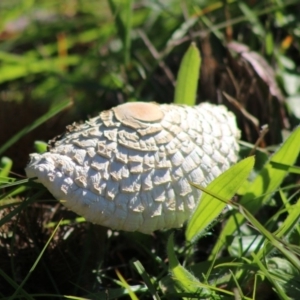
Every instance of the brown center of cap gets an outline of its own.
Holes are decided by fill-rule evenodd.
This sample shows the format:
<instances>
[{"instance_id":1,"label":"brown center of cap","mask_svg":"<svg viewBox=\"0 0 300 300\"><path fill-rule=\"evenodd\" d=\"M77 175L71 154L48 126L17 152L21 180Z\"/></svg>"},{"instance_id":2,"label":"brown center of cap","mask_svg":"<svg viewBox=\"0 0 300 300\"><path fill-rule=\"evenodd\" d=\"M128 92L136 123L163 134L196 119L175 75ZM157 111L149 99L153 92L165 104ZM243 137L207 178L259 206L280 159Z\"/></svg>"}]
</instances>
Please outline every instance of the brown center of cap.
<instances>
[{"instance_id":1,"label":"brown center of cap","mask_svg":"<svg viewBox=\"0 0 300 300\"><path fill-rule=\"evenodd\" d=\"M122 122L125 125L135 128L143 128L147 124L143 124L143 122L151 123L160 122L164 115L160 108L158 104L154 103L133 102L129 102L118 106L113 108L113 110L118 121Z\"/></svg>"}]
</instances>

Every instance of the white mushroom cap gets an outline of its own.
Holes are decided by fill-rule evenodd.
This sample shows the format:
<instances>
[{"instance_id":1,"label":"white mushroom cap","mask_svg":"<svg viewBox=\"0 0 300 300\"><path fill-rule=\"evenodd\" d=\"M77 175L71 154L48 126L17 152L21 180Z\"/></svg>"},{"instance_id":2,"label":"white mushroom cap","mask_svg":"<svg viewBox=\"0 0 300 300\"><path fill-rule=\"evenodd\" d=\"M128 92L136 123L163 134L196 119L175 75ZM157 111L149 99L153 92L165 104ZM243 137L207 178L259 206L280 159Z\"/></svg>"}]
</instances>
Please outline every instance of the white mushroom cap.
<instances>
[{"instance_id":1,"label":"white mushroom cap","mask_svg":"<svg viewBox=\"0 0 300 300\"><path fill-rule=\"evenodd\" d=\"M205 186L237 161L239 131L236 126L234 115L224 107L205 103L193 107L174 105L162 105L138 102L122 104L95 117L83 124L69 126L67 132L55 142L50 151L42 154L30 154L31 160L26 169L27 177L35 177L59 200L67 207L86 218L86 220L115 229L148 233L161 229L181 227L191 214L199 200L201 192L191 186L190 182Z\"/></svg>"}]
</instances>

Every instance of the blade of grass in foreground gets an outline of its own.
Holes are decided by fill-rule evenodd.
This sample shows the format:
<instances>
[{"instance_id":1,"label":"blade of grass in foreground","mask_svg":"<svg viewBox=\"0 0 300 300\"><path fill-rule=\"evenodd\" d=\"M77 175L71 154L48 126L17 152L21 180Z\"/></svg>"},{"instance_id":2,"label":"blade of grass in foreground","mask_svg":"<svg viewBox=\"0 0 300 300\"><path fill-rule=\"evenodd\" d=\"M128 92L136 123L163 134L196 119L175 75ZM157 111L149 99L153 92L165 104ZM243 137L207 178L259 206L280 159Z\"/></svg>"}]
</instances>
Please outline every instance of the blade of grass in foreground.
<instances>
[{"instance_id":1,"label":"blade of grass in foreground","mask_svg":"<svg viewBox=\"0 0 300 300\"><path fill-rule=\"evenodd\" d=\"M6 177L10 174L9 173L11 170L13 163L11 159L7 157L2 157L0 161L0 177Z\"/></svg>"},{"instance_id":2,"label":"blade of grass in foreground","mask_svg":"<svg viewBox=\"0 0 300 300\"><path fill-rule=\"evenodd\" d=\"M175 287L178 292L182 292L189 299L222 299L218 294L223 294L232 298L234 295L232 291L226 290L218 287L213 284L208 284L200 282L193 274L182 266L179 262L175 254L174 249L173 234L170 235L167 246L167 251L169 262L169 269L171 274L171 278L174 283ZM252 300L245 296L243 299L248 300Z\"/></svg>"},{"instance_id":3,"label":"blade of grass in foreground","mask_svg":"<svg viewBox=\"0 0 300 300\"><path fill-rule=\"evenodd\" d=\"M6 222L10 221L13 217L14 216L18 213L22 211L25 207L37 200L45 191L46 190L42 190L35 194L34 196L27 200L22 202L21 204L12 211L8 213L8 214L1 218L0 223L0 227L4 225Z\"/></svg>"},{"instance_id":4,"label":"blade of grass in foreground","mask_svg":"<svg viewBox=\"0 0 300 300\"><path fill-rule=\"evenodd\" d=\"M2 208L3 203L7 202L10 203L14 203L19 204L21 200L17 198L16 199L12 199L13 197L18 195L23 192L31 188L25 185L20 185L22 186L18 186L13 189L9 189L11 190L5 192L0 195L0 208Z\"/></svg>"},{"instance_id":5,"label":"blade of grass in foreground","mask_svg":"<svg viewBox=\"0 0 300 300\"><path fill-rule=\"evenodd\" d=\"M143 279L148 288L150 293L151 293L154 300L160 300L160 298L154 286L151 281L150 277L149 276L146 272L145 269L139 260L135 260L132 262L134 266Z\"/></svg>"},{"instance_id":6,"label":"blade of grass in foreground","mask_svg":"<svg viewBox=\"0 0 300 300\"><path fill-rule=\"evenodd\" d=\"M248 177L250 173L254 166L254 157L252 156L241 161L233 166L210 183L206 189L212 192L222 198L230 200ZM186 240L191 242L193 241L204 232L208 225L210 225L218 216L222 211L226 205L226 203L216 199L213 195L204 193L201 198L197 207L188 223L185 234L186 236ZM196 189L198 187L195 185Z\"/></svg>"},{"instance_id":7,"label":"blade of grass in foreground","mask_svg":"<svg viewBox=\"0 0 300 300\"><path fill-rule=\"evenodd\" d=\"M76 297L77 296L64 295L64 298L68 299L77 300L97 299L116 299L123 298L129 294L128 290L125 288L108 288L104 291L87 294L84 298ZM131 285L130 287L133 292L146 293L147 293L147 287L143 284L139 284L141 285ZM109 298L108 297L109 294Z\"/></svg>"},{"instance_id":8,"label":"blade of grass in foreground","mask_svg":"<svg viewBox=\"0 0 300 300\"><path fill-rule=\"evenodd\" d=\"M10 147L22 137L40 125L72 104L69 100L68 101L64 101L64 102L57 105L51 109L45 114L36 120L31 124L27 126L20 131L10 139L1 147L0 148L0 155Z\"/></svg>"},{"instance_id":9,"label":"blade of grass in foreground","mask_svg":"<svg viewBox=\"0 0 300 300\"><path fill-rule=\"evenodd\" d=\"M240 204L238 203L231 203L231 205L237 209L241 215L261 233L270 244L266 244L265 248L261 248L259 254L258 252L258 257L264 258L270 251L274 249L274 247L285 256L296 269L300 270L300 262L297 256L293 253L287 248L286 248L284 243L273 234L266 229L249 211Z\"/></svg>"},{"instance_id":10,"label":"blade of grass in foreground","mask_svg":"<svg viewBox=\"0 0 300 300\"><path fill-rule=\"evenodd\" d=\"M34 147L37 153L41 153L39 154L46 152L47 150L47 143L46 143L42 141L35 141L34 143Z\"/></svg>"},{"instance_id":11,"label":"blade of grass in foreground","mask_svg":"<svg viewBox=\"0 0 300 300\"><path fill-rule=\"evenodd\" d=\"M288 173L300 174L300 167L296 166L292 166L276 162L272 161L271 162L271 163L273 167L274 168L284 170L290 172Z\"/></svg>"},{"instance_id":12,"label":"blade of grass in foreground","mask_svg":"<svg viewBox=\"0 0 300 300\"><path fill-rule=\"evenodd\" d=\"M300 209L300 199L298 199L297 203L293 205L290 206L287 211L288 211L288 215L287 217L282 223L279 228L274 234L275 234L277 238L281 238L291 233L291 232L299 222L300 214L299 215Z\"/></svg>"},{"instance_id":13,"label":"blade of grass in foreground","mask_svg":"<svg viewBox=\"0 0 300 300\"><path fill-rule=\"evenodd\" d=\"M59 222L57 226L54 230L44 247L31 268L22 282L18 287L14 294L12 295L12 299L16 297L24 285L27 281L30 276L36 267L44 253L48 246L50 242L53 238L57 231L60 225L60 223Z\"/></svg>"},{"instance_id":14,"label":"blade of grass in foreground","mask_svg":"<svg viewBox=\"0 0 300 300\"><path fill-rule=\"evenodd\" d=\"M117 268L115 271L118 277L121 282L121 285L128 290L129 295L132 300L138 300L138 298L134 292L132 290L130 286L119 271L118 270Z\"/></svg>"},{"instance_id":15,"label":"blade of grass in foreground","mask_svg":"<svg viewBox=\"0 0 300 300\"><path fill-rule=\"evenodd\" d=\"M262 248L256 250L259 251L258 257L264 258L274 247L285 256L296 269L300 271L300 262L296 255L286 247L286 242L282 241L277 237L266 229L248 210L239 203L234 202L230 201L231 207L235 208L238 213L242 216L259 232L260 232L269 243ZM228 200L224 198L220 198L219 196L215 195L215 197L224 203L228 203ZM210 194L209 190L203 189L205 191Z\"/></svg>"},{"instance_id":16,"label":"blade of grass in foreground","mask_svg":"<svg viewBox=\"0 0 300 300\"><path fill-rule=\"evenodd\" d=\"M0 268L0 276L9 284L15 289L18 289L19 287L17 283L11 278ZM19 291L20 297L21 295L23 299L27 299L34 300L34 297L33 297L26 292L26 291L21 288ZM13 298L8 298L11 299Z\"/></svg>"},{"instance_id":17,"label":"blade of grass in foreground","mask_svg":"<svg viewBox=\"0 0 300 300\"><path fill-rule=\"evenodd\" d=\"M300 149L300 127L298 127L289 137L281 147L275 153L250 185L248 190L241 199L240 204L246 208L251 214L257 213L261 206L266 203L281 184L287 174L287 170L278 169L274 168L272 162L276 162L288 165L294 165L295 162L299 155ZM222 246L226 246L226 236L231 236L245 220L244 216L235 211L228 221L223 229L213 250L212 251L209 259L211 260L216 254Z\"/></svg>"},{"instance_id":18,"label":"blade of grass in foreground","mask_svg":"<svg viewBox=\"0 0 300 300\"><path fill-rule=\"evenodd\" d=\"M194 43L192 43L185 54L180 65L179 71L178 73L176 86L175 90L175 94L174 103L178 104L195 105L199 75L201 60L199 51Z\"/></svg>"},{"instance_id":19,"label":"blade of grass in foreground","mask_svg":"<svg viewBox=\"0 0 300 300\"><path fill-rule=\"evenodd\" d=\"M282 299L286 300L290 299L286 294L282 287L281 287L269 272L267 268L263 264L260 260L255 254L256 253L252 253L253 260L260 269L264 276L266 276L268 280L272 283L273 287L276 291L280 297Z\"/></svg>"},{"instance_id":20,"label":"blade of grass in foreground","mask_svg":"<svg viewBox=\"0 0 300 300\"><path fill-rule=\"evenodd\" d=\"M199 288L201 285L200 281L189 272L182 266L180 264L175 254L174 250L173 233L169 238L167 246L167 250L169 262L169 268L172 276L174 277L175 281L175 285L179 290L190 293L195 293L199 292ZM210 295L210 291L206 290L206 295Z\"/></svg>"},{"instance_id":21,"label":"blade of grass in foreground","mask_svg":"<svg viewBox=\"0 0 300 300\"><path fill-rule=\"evenodd\" d=\"M288 261L298 270L300 270L300 262L297 256L289 250L286 246L284 242L279 239L265 228L249 211L240 204L230 201L230 205L234 208L255 228L260 232L269 243L265 243L264 247L257 249L257 257L263 259L269 252L275 248L284 256L285 256ZM226 199L218 198L221 201L226 203ZM255 251L252 252L255 253Z\"/></svg>"},{"instance_id":22,"label":"blade of grass in foreground","mask_svg":"<svg viewBox=\"0 0 300 300\"><path fill-rule=\"evenodd\" d=\"M2 185L1 187L2 189L14 186L16 186L28 183L29 182L33 180L30 178L24 179L16 181L8 182L6 180L5 185Z\"/></svg>"}]
</instances>

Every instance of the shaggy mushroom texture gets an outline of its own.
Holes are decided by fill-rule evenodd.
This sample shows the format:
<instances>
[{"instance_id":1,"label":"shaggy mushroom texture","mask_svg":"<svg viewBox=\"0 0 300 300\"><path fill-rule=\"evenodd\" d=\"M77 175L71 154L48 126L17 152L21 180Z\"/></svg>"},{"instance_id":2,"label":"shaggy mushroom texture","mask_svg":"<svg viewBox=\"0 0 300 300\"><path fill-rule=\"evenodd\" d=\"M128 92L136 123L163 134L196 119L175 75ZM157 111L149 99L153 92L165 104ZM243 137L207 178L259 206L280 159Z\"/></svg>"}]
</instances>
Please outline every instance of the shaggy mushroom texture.
<instances>
[{"instance_id":1,"label":"shaggy mushroom texture","mask_svg":"<svg viewBox=\"0 0 300 300\"><path fill-rule=\"evenodd\" d=\"M31 159L26 169L27 177L35 177L59 200L67 207L86 218L86 220L118 230L139 231L148 234L156 230L179 227L187 220L195 208L202 192L192 187L189 182L205 186L237 161L239 131L236 124L234 115L224 107L205 103L192 107L176 105L159 105L155 103L146 103L138 102L122 104L110 110L101 112L99 116L88 120L84 124L68 126L66 133L51 142L50 151L42 154L30 154Z\"/></svg>"}]
</instances>

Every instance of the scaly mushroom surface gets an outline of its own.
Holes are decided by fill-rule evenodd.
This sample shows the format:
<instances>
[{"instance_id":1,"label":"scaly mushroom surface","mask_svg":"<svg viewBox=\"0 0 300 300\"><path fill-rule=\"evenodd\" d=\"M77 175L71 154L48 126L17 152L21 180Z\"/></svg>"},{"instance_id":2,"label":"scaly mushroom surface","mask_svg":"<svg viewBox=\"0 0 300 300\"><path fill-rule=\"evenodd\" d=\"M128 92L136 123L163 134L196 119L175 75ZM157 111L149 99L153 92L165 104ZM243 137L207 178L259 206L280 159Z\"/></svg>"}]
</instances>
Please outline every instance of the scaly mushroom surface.
<instances>
[{"instance_id":1,"label":"scaly mushroom surface","mask_svg":"<svg viewBox=\"0 0 300 300\"><path fill-rule=\"evenodd\" d=\"M139 231L148 234L156 230L179 227L188 219L198 203L201 192L191 186L189 182L205 186L237 161L239 131L236 124L234 115L224 107L205 103L192 107L180 105L159 105L155 103L125 103L109 110L101 112L99 116L91 119L80 125L75 124L67 127L67 132L52 142L49 151L42 154L31 154L30 162L26 168L27 177L35 177L59 200L67 207L92 222L115 229L129 231Z\"/></svg>"}]
</instances>

